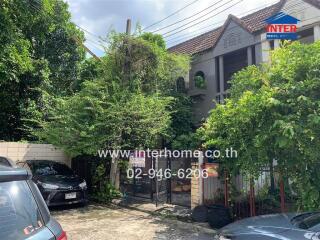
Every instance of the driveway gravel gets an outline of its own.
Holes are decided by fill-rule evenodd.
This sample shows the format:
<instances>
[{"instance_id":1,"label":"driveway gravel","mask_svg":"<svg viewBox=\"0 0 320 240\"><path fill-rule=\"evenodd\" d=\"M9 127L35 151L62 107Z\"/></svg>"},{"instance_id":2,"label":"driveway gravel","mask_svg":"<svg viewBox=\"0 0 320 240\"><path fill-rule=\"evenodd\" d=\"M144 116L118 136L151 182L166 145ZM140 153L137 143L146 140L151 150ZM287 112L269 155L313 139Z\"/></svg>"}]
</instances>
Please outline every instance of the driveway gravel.
<instances>
[{"instance_id":1,"label":"driveway gravel","mask_svg":"<svg viewBox=\"0 0 320 240\"><path fill-rule=\"evenodd\" d=\"M51 213L59 222L67 233L68 239L75 240L117 240L121 239L130 240L141 240L162 239L175 240L193 240L197 239L202 240L206 240L213 239L214 234L207 231L198 230L194 224L153 216L147 213L134 210L112 206L108 207L99 205L89 205L84 207L52 209Z\"/></svg>"}]
</instances>

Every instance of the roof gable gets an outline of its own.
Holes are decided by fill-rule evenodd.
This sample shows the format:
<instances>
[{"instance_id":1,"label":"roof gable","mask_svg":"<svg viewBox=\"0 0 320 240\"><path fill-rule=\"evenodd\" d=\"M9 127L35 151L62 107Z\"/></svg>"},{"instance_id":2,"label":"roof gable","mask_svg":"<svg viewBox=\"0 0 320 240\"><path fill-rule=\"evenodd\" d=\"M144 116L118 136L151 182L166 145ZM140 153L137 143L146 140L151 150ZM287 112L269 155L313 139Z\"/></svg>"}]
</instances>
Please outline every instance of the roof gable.
<instances>
[{"instance_id":1,"label":"roof gable","mask_svg":"<svg viewBox=\"0 0 320 240\"><path fill-rule=\"evenodd\" d=\"M243 21L235 16L230 14L224 24L219 32L218 36L217 37L213 46L214 48L220 40L226 30L232 21L236 23L239 26L246 31L250 33L252 33L252 31L250 27Z\"/></svg>"},{"instance_id":2,"label":"roof gable","mask_svg":"<svg viewBox=\"0 0 320 240\"><path fill-rule=\"evenodd\" d=\"M225 24L217 28L193 38L186 41L173 46L168 49L171 52L190 54L190 55L212 49L214 47L221 36L221 32L223 32L223 27L227 24ZM275 14L279 13L284 6L289 0L280 0L279 2L267 7L250 14L241 18L233 17L229 16L226 21L230 21L230 18L241 23L240 25L246 29L250 32L255 33L261 31L265 28L267 24L266 19L274 17ZM320 9L320 0L299 0L309 4L315 7Z\"/></svg>"},{"instance_id":3,"label":"roof gable","mask_svg":"<svg viewBox=\"0 0 320 240\"><path fill-rule=\"evenodd\" d=\"M168 51L173 52L187 54L193 54L208 50L212 48L216 43L221 32L226 24L226 21L224 25L206 33L202 34L198 36L176 45L169 48ZM266 19L272 16L281 9L284 4L287 0L281 0L277 3L257 11L241 18L233 17L229 15L227 22L230 18L236 21L241 21L241 25L251 32L255 32L263 29L266 25L265 19Z\"/></svg>"}]
</instances>

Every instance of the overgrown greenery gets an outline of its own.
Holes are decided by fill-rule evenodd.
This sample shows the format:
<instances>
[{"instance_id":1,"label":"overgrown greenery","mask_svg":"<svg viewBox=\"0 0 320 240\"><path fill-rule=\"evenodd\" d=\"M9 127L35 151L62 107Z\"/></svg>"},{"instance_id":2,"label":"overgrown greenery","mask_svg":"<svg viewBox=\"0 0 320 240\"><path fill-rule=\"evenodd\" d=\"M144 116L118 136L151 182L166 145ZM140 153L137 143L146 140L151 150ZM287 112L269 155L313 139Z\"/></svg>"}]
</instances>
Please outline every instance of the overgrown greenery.
<instances>
[{"instance_id":1,"label":"overgrown greenery","mask_svg":"<svg viewBox=\"0 0 320 240\"><path fill-rule=\"evenodd\" d=\"M260 67L251 66L236 74L231 81L230 96L224 105L218 105L211 113L207 121L199 131L202 136L206 146L221 149L231 147L238 150L238 159L222 160L225 167L234 172L240 171L244 174L254 177L258 176L262 167L269 166L274 158L277 162L277 171L284 177L292 180L300 200L300 205L304 210L319 209L320 205L320 176L317 170L319 165L320 119L320 41L307 46L294 41L273 52L271 64Z\"/></svg>"},{"instance_id":2,"label":"overgrown greenery","mask_svg":"<svg viewBox=\"0 0 320 240\"><path fill-rule=\"evenodd\" d=\"M151 147L170 146L173 141L192 130L191 101L185 94L177 92L176 81L178 77L185 76L189 69L189 57L181 55L167 53L165 42L160 35L145 33L132 36L111 32L108 37L109 45L101 62L94 59L85 59L85 53L80 43L84 41L84 34L76 28L71 19L67 4L61 0L2 0L0 4L0 24L1 28L0 39L0 103L1 107L0 120L0 140L27 140L51 143L63 149L72 156L97 153L98 149L130 149ZM116 195L116 187L115 179L118 173L117 160L111 164L111 172L103 177L103 183L95 195L101 200Z\"/></svg>"},{"instance_id":3,"label":"overgrown greenery","mask_svg":"<svg viewBox=\"0 0 320 240\"><path fill-rule=\"evenodd\" d=\"M200 89L204 89L206 88L206 84L205 80L203 76L197 75L199 76L195 76L194 79L195 86Z\"/></svg>"},{"instance_id":4,"label":"overgrown greenery","mask_svg":"<svg viewBox=\"0 0 320 240\"><path fill-rule=\"evenodd\" d=\"M80 91L69 97L56 98L55 103L49 111L51 121L42 121L41 130L36 132L39 137L60 146L73 156L84 153L95 154L97 150L106 147L112 149L129 149L141 147L155 147L158 143L160 137L170 138L171 114L175 113L174 105L178 104L173 94L176 80L178 76L186 74L189 65L187 57L167 53L165 49L155 43L144 40L144 35L136 37L129 37L123 34L112 33L110 37L110 46L98 69L88 71L86 67L85 73L88 79L82 85ZM91 77L90 71L94 71L95 77Z\"/></svg>"},{"instance_id":5,"label":"overgrown greenery","mask_svg":"<svg viewBox=\"0 0 320 240\"><path fill-rule=\"evenodd\" d=\"M88 78L81 85L79 91L71 96L55 98L49 109L47 118L40 120L40 128L34 132L41 140L49 142L63 149L72 156L84 154L97 154L98 149L128 149L160 147L160 140L165 139L169 141L182 131L176 128L173 123L178 122L179 118L175 113L183 113L188 103L184 105L185 98L175 92L175 84L178 77L187 73L189 66L189 59L185 56L168 53L157 35L153 37L149 34L144 34L137 36L129 36L112 32L109 37L110 45L101 63L86 62L82 76ZM110 183L118 187L115 181L118 172L117 159L113 159L110 172ZM186 130L191 129L185 122Z\"/></svg>"},{"instance_id":6,"label":"overgrown greenery","mask_svg":"<svg viewBox=\"0 0 320 240\"><path fill-rule=\"evenodd\" d=\"M80 64L84 59L84 50L77 44L75 38L83 42L83 35L70 21L71 16L67 9L67 5L61 0L45 0L41 1L33 0L1 0L0 5L0 87L0 140L20 140L22 139L31 140L35 139L30 134L29 128L34 126L33 122L26 122L26 119L38 118L43 116L45 106L43 102L46 94L62 96L69 95L74 92L74 87L79 79Z\"/></svg>"}]
</instances>

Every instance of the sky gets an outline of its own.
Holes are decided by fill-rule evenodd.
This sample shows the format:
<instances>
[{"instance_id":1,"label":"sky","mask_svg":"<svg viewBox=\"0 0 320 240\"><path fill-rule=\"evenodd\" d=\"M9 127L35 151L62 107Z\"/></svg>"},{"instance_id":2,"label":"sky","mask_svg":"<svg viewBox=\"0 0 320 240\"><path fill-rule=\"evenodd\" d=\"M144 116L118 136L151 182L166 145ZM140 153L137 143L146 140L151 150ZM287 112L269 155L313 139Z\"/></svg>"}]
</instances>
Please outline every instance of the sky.
<instances>
[{"instance_id":1,"label":"sky","mask_svg":"<svg viewBox=\"0 0 320 240\"><path fill-rule=\"evenodd\" d=\"M66 0L69 5L69 9L72 15L72 21L84 30L86 38L86 46L99 56L104 55L103 46L107 46L107 42L100 40L105 38L110 30L115 30L118 32L125 32L127 19L130 18L132 22L132 33L135 32L138 23L143 29L157 22L162 22L156 24L145 30L161 34L164 36L168 47L172 46L222 25L229 13L240 17L277 2L277 0ZM162 20L182 8L184 9L163 21Z\"/></svg>"}]
</instances>

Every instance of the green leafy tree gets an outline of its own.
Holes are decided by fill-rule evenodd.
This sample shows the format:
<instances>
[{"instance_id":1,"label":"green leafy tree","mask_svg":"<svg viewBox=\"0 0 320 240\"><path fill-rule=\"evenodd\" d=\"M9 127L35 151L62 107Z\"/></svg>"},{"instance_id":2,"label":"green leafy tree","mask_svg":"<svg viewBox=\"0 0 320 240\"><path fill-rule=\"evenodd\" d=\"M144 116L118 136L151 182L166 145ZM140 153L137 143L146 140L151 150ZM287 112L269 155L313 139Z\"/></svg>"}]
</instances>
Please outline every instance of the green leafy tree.
<instances>
[{"instance_id":1,"label":"green leafy tree","mask_svg":"<svg viewBox=\"0 0 320 240\"><path fill-rule=\"evenodd\" d=\"M235 75L231 82L230 96L224 105L219 105L211 113L207 121L199 131L207 147L224 148L231 147L238 150L238 158L234 159L223 160L224 164L230 171L241 172L252 177L257 177L262 167L268 166L272 163L273 159L277 160L277 170L282 177L290 178L293 182L299 197L301 207L306 210L311 209L318 209L320 200L319 175L317 169L320 162L318 149L320 145L320 107L320 84L319 80L320 62L320 41L310 45L305 45L295 42L284 46L273 52L271 64L265 65L259 67L251 66Z\"/></svg>"},{"instance_id":2,"label":"green leafy tree","mask_svg":"<svg viewBox=\"0 0 320 240\"><path fill-rule=\"evenodd\" d=\"M169 130L171 122L172 104L174 100L170 95L174 88L176 79L181 75L185 75L188 69L188 57L170 54L156 42L146 40L141 37L129 36L122 34L111 33L109 39L110 45L98 69L97 77L93 79L86 75L87 81L84 81L79 92L69 97L57 98L50 111L49 121L40 121L41 129L35 133L42 139L61 147L73 156L84 154L97 154L98 150L103 148L112 149L132 149L158 146L160 138L169 138L171 134ZM118 172L118 159L113 159L111 166L110 175L111 184L118 186L116 179ZM90 74L95 71L88 67Z\"/></svg>"},{"instance_id":3,"label":"green leafy tree","mask_svg":"<svg viewBox=\"0 0 320 240\"><path fill-rule=\"evenodd\" d=\"M0 37L0 104L1 111L0 116L0 139L8 140L33 139L24 125L32 127L33 123L24 121L45 112L44 107L43 90L52 95L66 95L73 93L73 86L77 84L79 72L79 65L84 58L84 52L78 45L75 39L76 38L83 42L83 35L70 21L70 14L67 9L67 5L61 0L45 0L41 1L31 0L4 0L0 2L0 26L1 30Z\"/></svg>"}]
</instances>

